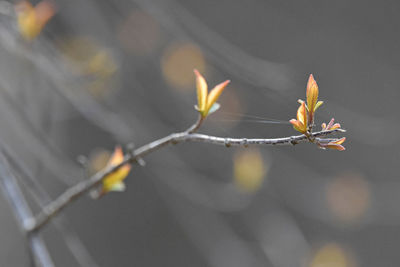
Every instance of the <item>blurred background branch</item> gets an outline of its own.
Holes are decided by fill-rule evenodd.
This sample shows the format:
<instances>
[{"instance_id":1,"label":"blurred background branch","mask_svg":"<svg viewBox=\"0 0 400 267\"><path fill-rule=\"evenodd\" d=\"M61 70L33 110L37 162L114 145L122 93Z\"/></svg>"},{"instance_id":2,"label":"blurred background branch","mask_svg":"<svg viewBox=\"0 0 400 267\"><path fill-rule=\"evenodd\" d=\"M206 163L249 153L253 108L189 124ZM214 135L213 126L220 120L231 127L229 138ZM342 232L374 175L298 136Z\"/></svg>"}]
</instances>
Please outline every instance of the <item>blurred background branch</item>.
<instances>
[{"instance_id":1,"label":"blurred background branch","mask_svg":"<svg viewBox=\"0 0 400 267\"><path fill-rule=\"evenodd\" d=\"M0 176L1 188L4 196L9 203L26 238L32 256L32 260L40 267L50 267L55 266L49 254L49 252L45 244L41 238L38 233L30 233L25 231L29 220L32 218L32 214L23 194L20 189L15 178L11 172L8 163L2 154L0 154Z\"/></svg>"}]
</instances>

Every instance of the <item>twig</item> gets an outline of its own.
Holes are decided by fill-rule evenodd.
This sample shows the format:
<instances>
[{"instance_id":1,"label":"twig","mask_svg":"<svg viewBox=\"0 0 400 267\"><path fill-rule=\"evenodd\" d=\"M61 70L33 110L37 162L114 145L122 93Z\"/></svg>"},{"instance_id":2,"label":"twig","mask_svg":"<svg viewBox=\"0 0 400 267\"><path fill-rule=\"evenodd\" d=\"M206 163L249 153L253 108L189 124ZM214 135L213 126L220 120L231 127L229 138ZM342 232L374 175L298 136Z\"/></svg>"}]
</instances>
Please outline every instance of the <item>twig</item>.
<instances>
[{"instance_id":1,"label":"twig","mask_svg":"<svg viewBox=\"0 0 400 267\"><path fill-rule=\"evenodd\" d=\"M27 230L27 223L32 216L31 211L26 201L24 196L21 191L14 176L11 172L7 161L5 157L0 153L0 183L3 194L7 200L10 204L20 226L22 230L27 237L30 250L31 253L34 258L35 263L42 267L50 267L54 266L52 260L46 247L38 233L31 232Z\"/></svg>"},{"instance_id":2,"label":"twig","mask_svg":"<svg viewBox=\"0 0 400 267\"><path fill-rule=\"evenodd\" d=\"M204 119L204 117L199 114L198 117L197 121L189 128L188 128L185 132L189 134L194 132L198 130L200 127Z\"/></svg>"},{"instance_id":3,"label":"twig","mask_svg":"<svg viewBox=\"0 0 400 267\"><path fill-rule=\"evenodd\" d=\"M95 174L88 179L80 182L74 186L69 188L52 202L42 208L42 209L36 216L31 219L27 229L30 232L36 232L49 222L52 217L56 215L73 201L86 193L93 188L99 185L105 177L114 172L127 163L137 162L138 159L169 144L177 144L183 142L203 142L217 145L232 146L265 145L294 145L300 142L309 142L307 136L303 135L294 136L282 138L266 139L229 138L219 137L192 133L199 128L203 120L200 116L196 123L183 132L178 133L174 133L145 145L125 155L123 161L119 164L115 166L107 168ZM315 132L310 135L314 138L329 135L338 132L346 132L342 129L335 129L335 130Z\"/></svg>"}]
</instances>

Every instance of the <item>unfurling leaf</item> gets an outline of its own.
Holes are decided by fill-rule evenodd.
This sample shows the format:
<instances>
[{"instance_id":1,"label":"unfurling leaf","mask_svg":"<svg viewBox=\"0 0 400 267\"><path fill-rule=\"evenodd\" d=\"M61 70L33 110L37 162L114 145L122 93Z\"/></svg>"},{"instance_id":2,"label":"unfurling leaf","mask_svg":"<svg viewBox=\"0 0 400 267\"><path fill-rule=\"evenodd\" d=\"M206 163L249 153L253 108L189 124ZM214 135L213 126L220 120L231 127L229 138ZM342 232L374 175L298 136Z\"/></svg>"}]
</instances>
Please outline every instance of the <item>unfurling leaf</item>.
<instances>
[{"instance_id":1,"label":"unfurling leaf","mask_svg":"<svg viewBox=\"0 0 400 267\"><path fill-rule=\"evenodd\" d=\"M325 102L322 101L318 101L316 104L315 109L314 107L314 112Z\"/></svg>"},{"instance_id":2,"label":"unfurling leaf","mask_svg":"<svg viewBox=\"0 0 400 267\"><path fill-rule=\"evenodd\" d=\"M345 147L343 146L342 145L346 139L346 137L342 137L344 138L337 139L333 141L328 142L326 143L321 140L318 144L318 146L324 149L326 148L333 149L341 151L345 150Z\"/></svg>"},{"instance_id":3,"label":"unfurling leaf","mask_svg":"<svg viewBox=\"0 0 400 267\"><path fill-rule=\"evenodd\" d=\"M297 120L295 119L291 119L290 122L293 125L294 129L304 134L307 132L307 112L306 107L304 102L302 102L297 112Z\"/></svg>"},{"instance_id":4,"label":"unfurling leaf","mask_svg":"<svg viewBox=\"0 0 400 267\"><path fill-rule=\"evenodd\" d=\"M210 92L207 97L207 102L205 114L208 115L210 110L214 104L218 99L221 94L228 84L229 84L230 80L228 80L226 81L221 83L215 86Z\"/></svg>"},{"instance_id":5,"label":"unfurling leaf","mask_svg":"<svg viewBox=\"0 0 400 267\"><path fill-rule=\"evenodd\" d=\"M198 102L197 107L200 112L204 111L206 107L208 90L208 86L206 81L202 75L201 75L197 69L195 69L194 72L196 76L196 85Z\"/></svg>"},{"instance_id":6,"label":"unfurling leaf","mask_svg":"<svg viewBox=\"0 0 400 267\"><path fill-rule=\"evenodd\" d=\"M103 183L102 190L103 194L108 192L111 191L123 191L125 188L123 181L127 176L129 173L131 168L131 164L127 163L121 167L117 170L108 175L107 177L103 179ZM117 146L107 165L107 168L117 166L117 165L122 163L124 159L124 155L121 147Z\"/></svg>"},{"instance_id":7,"label":"unfurling leaf","mask_svg":"<svg viewBox=\"0 0 400 267\"><path fill-rule=\"evenodd\" d=\"M322 123L322 125L321 126L323 131L333 130L341 128L341 125L338 123L334 123L334 118L332 118L330 122L329 121L328 126L326 123Z\"/></svg>"},{"instance_id":8,"label":"unfurling leaf","mask_svg":"<svg viewBox=\"0 0 400 267\"><path fill-rule=\"evenodd\" d=\"M314 113L317 107L317 106L319 91L318 86L312 74L310 74L309 79L307 85L306 93L307 105L309 117L310 124L314 123L313 122ZM321 102L318 106L322 104Z\"/></svg>"},{"instance_id":9,"label":"unfurling leaf","mask_svg":"<svg viewBox=\"0 0 400 267\"><path fill-rule=\"evenodd\" d=\"M228 80L217 85L208 93L208 88L207 83L203 76L195 69L194 72L196 76L196 82L197 96L198 102L196 107L195 105L196 111L197 109L204 119L208 115L216 111L219 107L219 105L214 105L223 91L230 81Z\"/></svg>"},{"instance_id":10,"label":"unfurling leaf","mask_svg":"<svg viewBox=\"0 0 400 267\"><path fill-rule=\"evenodd\" d=\"M307 136L307 138L310 142L315 143L321 148L326 149L326 148L335 149L341 151L346 149L341 145L347 138L334 139L330 139L316 138L312 136L312 131L314 124L314 118L315 112L323 103L323 101L318 101L319 89L317 84L312 74L310 74L307 84L306 93L306 101L299 99L300 106L297 111L296 119L292 119L289 121L293 126L295 130ZM341 125L338 123L334 123L334 119L330 119L332 120L327 124L322 122L322 131L330 131L340 129Z\"/></svg>"}]
</instances>

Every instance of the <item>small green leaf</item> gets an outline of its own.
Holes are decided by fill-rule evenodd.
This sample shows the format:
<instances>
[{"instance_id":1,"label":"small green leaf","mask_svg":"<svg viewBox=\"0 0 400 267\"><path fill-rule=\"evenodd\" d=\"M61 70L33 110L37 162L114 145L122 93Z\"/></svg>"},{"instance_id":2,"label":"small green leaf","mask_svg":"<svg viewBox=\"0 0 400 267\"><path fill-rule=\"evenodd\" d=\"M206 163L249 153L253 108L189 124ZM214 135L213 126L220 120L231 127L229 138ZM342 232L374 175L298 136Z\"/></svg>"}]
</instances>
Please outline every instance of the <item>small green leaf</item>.
<instances>
[{"instance_id":1,"label":"small green leaf","mask_svg":"<svg viewBox=\"0 0 400 267\"><path fill-rule=\"evenodd\" d=\"M124 183L122 182L118 183L113 184L110 188L110 191L116 191L120 192L125 191L126 187Z\"/></svg>"},{"instance_id":2,"label":"small green leaf","mask_svg":"<svg viewBox=\"0 0 400 267\"><path fill-rule=\"evenodd\" d=\"M208 113L208 115L212 114L213 113L219 109L220 108L220 104L218 103L214 103L210 109Z\"/></svg>"},{"instance_id":3,"label":"small green leaf","mask_svg":"<svg viewBox=\"0 0 400 267\"><path fill-rule=\"evenodd\" d=\"M323 103L323 101L318 101L316 104L315 108L314 109L315 112Z\"/></svg>"}]
</instances>

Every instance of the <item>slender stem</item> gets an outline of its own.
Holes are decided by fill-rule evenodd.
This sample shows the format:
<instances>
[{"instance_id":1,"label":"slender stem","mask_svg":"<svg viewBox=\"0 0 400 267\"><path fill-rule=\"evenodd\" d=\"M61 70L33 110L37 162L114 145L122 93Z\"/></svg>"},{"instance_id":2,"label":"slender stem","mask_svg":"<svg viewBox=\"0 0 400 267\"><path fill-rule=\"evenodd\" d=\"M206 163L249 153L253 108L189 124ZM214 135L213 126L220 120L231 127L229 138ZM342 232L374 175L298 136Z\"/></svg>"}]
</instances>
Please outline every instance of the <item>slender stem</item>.
<instances>
[{"instance_id":1,"label":"slender stem","mask_svg":"<svg viewBox=\"0 0 400 267\"><path fill-rule=\"evenodd\" d=\"M292 136L283 138L263 139L231 138L219 137L192 133L199 128L204 118L199 118L196 123L185 131L178 133L174 133L145 145L126 155L121 163L115 166L107 168L95 174L88 179L80 182L74 186L69 188L57 198L47 205L43 207L41 211L33 218L26 231L34 232L39 230L50 221L50 219L70 204L70 203L101 183L103 179L127 163L133 163L144 156L169 144L175 144L183 142L203 142L217 145L232 146L265 145L294 145L300 142L307 142L309 137L305 135ZM334 129L336 130L322 131L313 133L309 135L314 138L329 135L338 132L346 132L342 129Z\"/></svg>"},{"instance_id":2,"label":"slender stem","mask_svg":"<svg viewBox=\"0 0 400 267\"><path fill-rule=\"evenodd\" d=\"M204 120L204 117L200 114L199 113L197 121L190 127L184 132L188 133L192 133L196 131L200 128L201 125Z\"/></svg>"}]
</instances>

